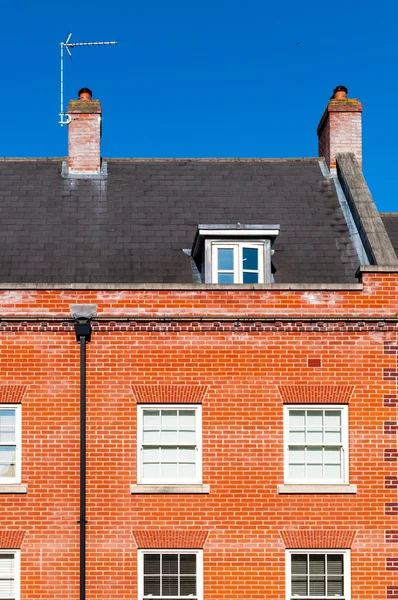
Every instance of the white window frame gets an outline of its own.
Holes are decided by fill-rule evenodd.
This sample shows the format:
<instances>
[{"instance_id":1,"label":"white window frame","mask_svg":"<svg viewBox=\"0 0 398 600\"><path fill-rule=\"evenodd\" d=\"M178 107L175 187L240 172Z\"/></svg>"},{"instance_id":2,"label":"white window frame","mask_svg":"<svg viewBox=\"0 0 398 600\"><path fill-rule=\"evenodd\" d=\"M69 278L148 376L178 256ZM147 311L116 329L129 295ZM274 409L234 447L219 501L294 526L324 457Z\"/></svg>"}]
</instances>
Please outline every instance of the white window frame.
<instances>
[{"instance_id":1,"label":"white window frame","mask_svg":"<svg viewBox=\"0 0 398 600\"><path fill-rule=\"evenodd\" d=\"M217 252L219 248L229 248L234 250L234 279L233 284L242 284L244 271L242 257L243 248L254 248L258 250L258 283L263 283L270 282L271 278L270 244L270 240L261 240L257 241L224 239L225 240L206 240L205 245L205 275L206 283L218 283L218 275Z\"/></svg>"},{"instance_id":2,"label":"white window frame","mask_svg":"<svg viewBox=\"0 0 398 600\"><path fill-rule=\"evenodd\" d=\"M163 403L161 404L143 404L137 406L137 482L140 484L156 484L160 485L165 484L202 484L202 406L197 404L167 404ZM143 414L145 410L152 410L193 410L195 413L195 457L196 477L192 478L144 478L143 471ZM178 446L178 444L169 444L169 446Z\"/></svg>"},{"instance_id":3,"label":"white window frame","mask_svg":"<svg viewBox=\"0 0 398 600\"><path fill-rule=\"evenodd\" d=\"M144 596L144 556L150 554L163 554L161 555L170 554L191 554L196 555L196 582L197 600L203 600L203 550L181 549L152 549L138 550L138 600L145 600L149 598L155 600L162 596ZM188 598L193 598L193 596L174 596L172 597L181 599Z\"/></svg>"},{"instance_id":4,"label":"white window frame","mask_svg":"<svg viewBox=\"0 0 398 600\"><path fill-rule=\"evenodd\" d=\"M312 600L316 599L323 600L351 600L351 552L347 549L290 549L286 551L285 561L286 583L286 600L298 600L302 599L307 600ZM292 576L291 569L291 556L298 554L303 554L307 555L318 554L324 555L339 554L343 555L344 596L312 596L314 595L302 596L296 595L292 596L291 589L291 580Z\"/></svg>"},{"instance_id":5,"label":"white window frame","mask_svg":"<svg viewBox=\"0 0 398 600\"><path fill-rule=\"evenodd\" d=\"M21 467L22 457L21 440L22 436L21 431L21 404L0 404L0 412L6 410L15 410L15 443L3 442L0 441L0 446L16 446L16 460L15 477L4 477L0 476L0 485L9 484L16 484L21 483Z\"/></svg>"},{"instance_id":6,"label":"white window frame","mask_svg":"<svg viewBox=\"0 0 398 600\"><path fill-rule=\"evenodd\" d=\"M312 484L316 485L329 484L349 484L349 446L348 423L348 406L339 404L292 404L284 406L284 479L286 484ZM342 459L341 463L342 471L342 477L339 479L329 479L325 478L319 479L310 478L296 479L289 478L289 413L294 410L312 411L327 410L335 411L337 410L341 412L342 433L342 441L341 445ZM329 444L312 444L318 447L320 446L327 447ZM311 446L308 444L291 444L299 446ZM330 446L336 446L336 444L330 444Z\"/></svg>"},{"instance_id":7,"label":"white window frame","mask_svg":"<svg viewBox=\"0 0 398 600\"><path fill-rule=\"evenodd\" d=\"M219 272L218 267L218 251L220 248L231 249L233 250L233 257L234 267L233 271L234 279L233 284L243 284L243 276L245 271L242 256L244 248L258 249L258 271L246 271L249 272L258 272L258 283L264 283L266 278L265 269L265 242L235 241L228 240L230 241L211 241L212 283L218 283L218 276Z\"/></svg>"},{"instance_id":8,"label":"white window frame","mask_svg":"<svg viewBox=\"0 0 398 600\"><path fill-rule=\"evenodd\" d=\"M12 554L14 557L14 582L15 594L13 600L20 600L20 550L10 549L0 549L0 555L8 554Z\"/></svg>"}]
</instances>

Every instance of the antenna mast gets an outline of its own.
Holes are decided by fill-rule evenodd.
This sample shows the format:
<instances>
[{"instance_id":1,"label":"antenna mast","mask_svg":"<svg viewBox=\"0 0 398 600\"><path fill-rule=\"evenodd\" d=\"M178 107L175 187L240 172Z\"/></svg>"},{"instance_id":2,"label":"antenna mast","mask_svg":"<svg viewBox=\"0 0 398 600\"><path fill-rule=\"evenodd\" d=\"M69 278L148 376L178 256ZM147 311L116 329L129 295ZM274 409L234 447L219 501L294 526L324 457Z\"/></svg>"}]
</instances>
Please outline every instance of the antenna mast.
<instances>
[{"instance_id":1,"label":"antenna mast","mask_svg":"<svg viewBox=\"0 0 398 600\"><path fill-rule=\"evenodd\" d=\"M59 124L62 126L68 124L70 121L70 117L68 113L64 112L64 88L64 47L71 58L72 57L71 50L76 47L97 46L117 45L116 41L88 42L70 42L72 34L71 32L67 38L65 42L60 42L60 114L59 112L60 118Z\"/></svg>"}]
</instances>

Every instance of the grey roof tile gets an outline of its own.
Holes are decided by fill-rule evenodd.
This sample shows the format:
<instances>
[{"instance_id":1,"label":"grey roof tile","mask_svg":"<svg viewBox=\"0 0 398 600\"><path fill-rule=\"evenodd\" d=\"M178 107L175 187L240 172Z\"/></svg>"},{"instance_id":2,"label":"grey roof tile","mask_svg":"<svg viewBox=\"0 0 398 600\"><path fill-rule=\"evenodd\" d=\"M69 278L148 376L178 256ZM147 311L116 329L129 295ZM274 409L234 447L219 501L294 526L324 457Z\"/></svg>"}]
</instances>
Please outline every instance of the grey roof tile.
<instances>
[{"instance_id":1,"label":"grey roof tile","mask_svg":"<svg viewBox=\"0 0 398 600\"><path fill-rule=\"evenodd\" d=\"M198 223L254 224L279 222L281 229L274 246L275 282L353 282L358 260L332 182L323 177L317 160L246 161L188 160L109 160L107 180L62 179L61 174L61 161L39 160L0 161L0 233L2 249L0 264L0 280L10 282L71 282L132 283L193 282L191 261L181 250L191 248Z\"/></svg>"}]
</instances>

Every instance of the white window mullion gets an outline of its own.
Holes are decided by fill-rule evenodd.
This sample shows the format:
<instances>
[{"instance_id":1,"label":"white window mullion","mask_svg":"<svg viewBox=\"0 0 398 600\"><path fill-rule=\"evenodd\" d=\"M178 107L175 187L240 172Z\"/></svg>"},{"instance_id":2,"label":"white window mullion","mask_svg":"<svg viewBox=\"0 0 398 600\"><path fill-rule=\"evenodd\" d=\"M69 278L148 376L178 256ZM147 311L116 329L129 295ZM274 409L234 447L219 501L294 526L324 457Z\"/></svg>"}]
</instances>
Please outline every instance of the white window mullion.
<instances>
[{"instance_id":1,"label":"white window mullion","mask_svg":"<svg viewBox=\"0 0 398 600\"><path fill-rule=\"evenodd\" d=\"M163 586L163 561L167 555L177 555L177 573L172 575L177 578L177 594L172 596L174 598L190 598L194 600L203 600L203 550L186 550L172 549L164 550L156 549L150 550L138 550L138 599L142 600L154 598L165 597ZM159 572L147 575L157 578L160 583L159 595L145 594L145 578L144 574L145 568L145 558L153 554L159 558ZM181 557L186 556L191 557L194 567L194 572L191 574L181 572ZM196 593L182 594L182 586L185 578L185 588L186 590L187 577L192 577L195 581L195 585Z\"/></svg>"},{"instance_id":2,"label":"white window mullion","mask_svg":"<svg viewBox=\"0 0 398 600\"><path fill-rule=\"evenodd\" d=\"M340 405L290 405L284 407L285 465L285 483L343 483L348 484L348 407Z\"/></svg>"},{"instance_id":3,"label":"white window mullion","mask_svg":"<svg viewBox=\"0 0 398 600\"><path fill-rule=\"evenodd\" d=\"M318 599L351 600L350 565L350 550L342 549L295 549L293 550L286 550L286 600L294 600L318 598ZM316 555L323 558L323 573L311 572L311 564L310 557ZM334 573L329 571L329 563L333 557L342 557L342 573ZM300 569L294 573L293 564L293 557L300 557L301 555L304 559L305 573ZM311 587L313 588L317 581L321 582L323 580L324 586L324 594L319 594L311 593ZM305 591L304 586L296 585L305 582ZM293 583L295 581L294 590ZM320 588L316 591L320 592Z\"/></svg>"},{"instance_id":4,"label":"white window mullion","mask_svg":"<svg viewBox=\"0 0 398 600\"><path fill-rule=\"evenodd\" d=\"M201 428L201 405L161 404L163 405L138 405L137 428L137 454L139 458L137 468L138 483L151 483L155 484L164 483L201 483L201 461L202 457L201 450L202 439ZM151 422L151 411L159 418L160 426L158 442L151 436L145 442L144 415L148 415L147 421ZM153 447L158 447L157 459L158 469L149 469L145 467L145 451ZM166 431L166 437L161 435ZM167 412L176 413L171 415Z\"/></svg>"}]
</instances>

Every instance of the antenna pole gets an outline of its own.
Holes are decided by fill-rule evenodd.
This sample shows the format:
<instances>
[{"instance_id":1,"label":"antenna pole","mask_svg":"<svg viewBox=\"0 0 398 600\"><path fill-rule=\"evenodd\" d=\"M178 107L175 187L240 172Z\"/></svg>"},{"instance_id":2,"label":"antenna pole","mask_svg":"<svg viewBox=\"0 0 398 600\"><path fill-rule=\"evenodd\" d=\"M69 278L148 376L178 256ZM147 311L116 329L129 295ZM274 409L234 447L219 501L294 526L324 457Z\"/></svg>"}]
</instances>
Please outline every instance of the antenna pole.
<instances>
[{"instance_id":1,"label":"antenna pole","mask_svg":"<svg viewBox=\"0 0 398 600\"><path fill-rule=\"evenodd\" d=\"M64 124L62 117L64 113L63 108L63 43L61 43L60 46L60 119L61 117L60 123L62 127Z\"/></svg>"},{"instance_id":2,"label":"antenna pole","mask_svg":"<svg viewBox=\"0 0 398 600\"><path fill-rule=\"evenodd\" d=\"M65 42L60 42L60 119L59 123L61 127L66 124L69 124L70 120L70 116L64 112L63 100L64 92L63 94L64 74L64 47L71 58L71 49L76 47L99 46L117 45L116 41L87 42L70 42L72 34L70 33L67 38ZM63 120L65 116L66 120Z\"/></svg>"}]
</instances>

